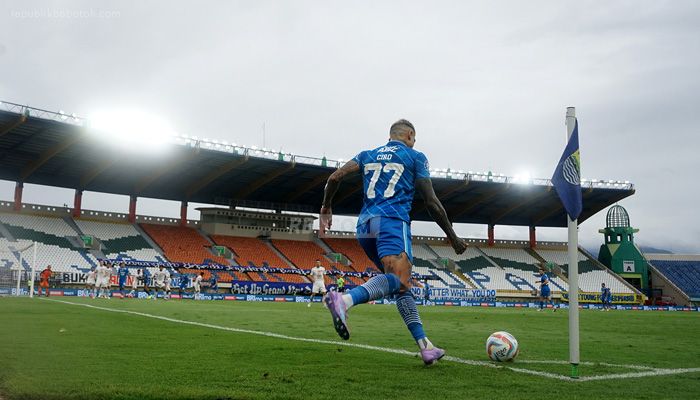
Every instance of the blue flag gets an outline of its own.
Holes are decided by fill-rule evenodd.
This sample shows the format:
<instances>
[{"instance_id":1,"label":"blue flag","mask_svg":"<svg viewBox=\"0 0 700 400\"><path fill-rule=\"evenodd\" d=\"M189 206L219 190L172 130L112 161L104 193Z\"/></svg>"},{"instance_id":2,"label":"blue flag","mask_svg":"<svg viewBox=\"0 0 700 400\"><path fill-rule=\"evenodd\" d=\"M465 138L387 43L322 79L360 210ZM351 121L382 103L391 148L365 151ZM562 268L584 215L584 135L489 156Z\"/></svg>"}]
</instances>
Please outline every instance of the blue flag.
<instances>
[{"instance_id":1,"label":"blue flag","mask_svg":"<svg viewBox=\"0 0 700 400\"><path fill-rule=\"evenodd\" d=\"M572 220L576 220L582 212L582 193L580 183L580 159L578 133L578 123L576 119L572 134L552 177L552 182L557 193L560 198L567 213Z\"/></svg>"}]
</instances>

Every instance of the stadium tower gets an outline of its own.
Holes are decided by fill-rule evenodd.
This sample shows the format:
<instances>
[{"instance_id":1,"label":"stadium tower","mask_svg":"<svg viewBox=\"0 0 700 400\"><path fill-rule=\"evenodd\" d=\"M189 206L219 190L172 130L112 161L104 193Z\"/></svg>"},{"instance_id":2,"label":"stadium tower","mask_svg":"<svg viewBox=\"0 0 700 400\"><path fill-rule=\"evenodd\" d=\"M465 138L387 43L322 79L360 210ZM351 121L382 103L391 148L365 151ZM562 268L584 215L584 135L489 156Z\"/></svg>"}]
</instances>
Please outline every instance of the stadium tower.
<instances>
[{"instance_id":1,"label":"stadium tower","mask_svg":"<svg viewBox=\"0 0 700 400\"><path fill-rule=\"evenodd\" d=\"M615 205L608 210L606 221L606 228L598 231L604 235L605 244L601 245L598 257L599 261L619 275L628 282L644 292L648 290L649 286L649 281L647 265L647 261L640 250L634 242L634 236L639 230L631 227L629 216L625 208L619 205Z\"/></svg>"}]
</instances>

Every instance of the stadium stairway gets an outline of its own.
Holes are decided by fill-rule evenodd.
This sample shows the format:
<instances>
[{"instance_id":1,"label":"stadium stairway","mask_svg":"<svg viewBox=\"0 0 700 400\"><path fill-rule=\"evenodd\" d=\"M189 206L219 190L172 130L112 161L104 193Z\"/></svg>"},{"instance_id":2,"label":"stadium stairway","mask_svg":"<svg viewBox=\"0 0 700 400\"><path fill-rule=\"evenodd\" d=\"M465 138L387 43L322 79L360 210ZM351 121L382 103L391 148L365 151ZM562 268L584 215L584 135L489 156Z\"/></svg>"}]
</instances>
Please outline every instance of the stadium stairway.
<instances>
[{"instance_id":1,"label":"stadium stairway","mask_svg":"<svg viewBox=\"0 0 700 400\"><path fill-rule=\"evenodd\" d=\"M212 235L211 240L217 245L224 246L230 250L234 256L234 260L235 265L285 268L296 268L269 244L264 240L256 238L219 235ZM252 281L261 281L262 277L256 272L243 273ZM300 275L295 275L290 281L300 283L307 283L306 278Z\"/></svg>"},{"instance_id":2,"label":"stadium stairway","mask_svg":"<svg viewBox=\"0 0 700 400\"><path fill-rule=\"evenodd\" d=\"M461 281L465 283L466 286L470 289L477 289L477 286L473 283L469 277L465 275L460 269L454 271L454 273Z\"/></svg>"},{"instance_id":3,"label":"stadium stairway","mask_svg":"<svg viewBox=\"0 0 700 400\"><path fill-rule=\"evenodd\" d=\"M63 219L68 225L76 231L79 235L83 235L85 234L78 225L75 221L74 219L69 216L64 216Z\"/></svg>"},{"instance_id":4,"label":"stadium stairway","mask_svg":"<svg viewBox=\"0 0 700 400\"><path fill-rule=\"evenodd\" d=\"M691 298L668 277L653 264L653 260L650 260L647 264L651 277L653 288L661 290L661 297L665 296L670 298L677 304L681 304L690 305L692 301Z\"/></svg>"},{"instance_id":5,"label":"stadium stairway","mask_svg":"<svg viewBox=\"0 0 700 400\"><path fill-rule=\"evenodd\" d=\"M140 227L138 223L133 223L135 224L131 224L144 240L148 243L149 247L156 251L163 259L166 259L164 250Z\"/></svg>"},{"instance_id":6,"label":"stadium stairway","mask_svg":"<svg viewBox=\"0 0 700 400\"><path fill-rule=\"evenodd\" d=\"M215 255L210 252L210 248L211 242L203 237L197 230L192 228L172 225L160 225L143 223L141 226L152 239L163 249L168 260L175 262L192 263L200 264L212 261L224 265L229 265L226 259Z\"/></svg>"},{"instance_id":7,"label":"stadium stairway","mask_svg":"<svg viewBox=\"0 0 700 400\"><path fill-rule=\"evenodd\" d=\"M358 272L365 272L369 269L375 267L373 262L368 257L355 238L351 239L333 237L328 238L324 238L323 241L328 249L329 249L333 252L341 254L347 258L350 262L349 268Z\"/></svg>"},{"instance_id":8,"label":"stadium stairway","mask_svg":"<svg viewBox=\"0 0 700 400\"><path fill-rule=\"evenodd\" d=\"M536 260L538 261L539 265L542 265L546 264L546 260L542 257L533 249L529 247L527 247L523 249L532 257Z\"/></svg>"},{"instance_id":9,"label":"stadium stairway","mask_svg":"<svg viewBox=\"0 0 700 400\"><path fill-rule=\"evenodd\" d=\"M91 249L91 253L99 258L107 258L121 260L156 261L163 261L166 259L150 246L148 242L135 227L134 224L94 219L82 219L71 220L80 233L94 237L99 243L99 247Z\"/></svg>"},{"instance_id":10,"label":"stadium stairway","mask_svg":"<svg viewBox=\"0 0 700 400\"><path fill-rule=\"evenodd\" d=\"M0 222L0 236L1 236L7 239L8 241L15 242L16 240L9 230Z\"/></svg>"},{"instance_id":11,"label":"stadium stairway","mask_svg":"<svg viewBox=\"0 0 700 400\"><path fill-rule=\"evenodd\" d=\"M688 260L651 260L649 263L653 265L661 274L669 280L688 297L689 301L700 302L700 261Z\"/></svg>"}]
</instances>

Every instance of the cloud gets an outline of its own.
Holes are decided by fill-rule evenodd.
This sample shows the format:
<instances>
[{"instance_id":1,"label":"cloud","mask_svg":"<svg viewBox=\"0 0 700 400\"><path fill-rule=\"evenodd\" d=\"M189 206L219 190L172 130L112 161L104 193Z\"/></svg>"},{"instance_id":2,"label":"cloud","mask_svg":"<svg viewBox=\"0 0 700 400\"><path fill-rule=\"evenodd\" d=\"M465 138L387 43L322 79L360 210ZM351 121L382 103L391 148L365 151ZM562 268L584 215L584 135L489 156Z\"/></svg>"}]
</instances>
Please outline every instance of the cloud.
<instances>
[{"instance_id":1,"label":"cloud","mask_svg":"<svg viewBox=\"0 0 700 400\"><path fill-rule=\"evenodd\" d=\"M549 177L564 145L564 113L566 106L576 105L581 127L582 170L584 177L629 180L636 184L637 194L623 202L640 232L637 239L655 246L700 251L695 241L699 219L695 207L700 132L693 118L700 110L696 98L700 88L700 6L694 1L526 2L291 2L200 2L181 9L168 2L124 3L72 2L3 4L0 15L0 59L0 73L9 78L0 83L2 98L46 108L88 114L98 109L136 107L166 117L180 132L262 146L262 124L266 126L266 146L297 153L347 159L360 150L383 143L389 123L401 117L411 119L418 129L418 148L426 153L435 167L501 172L511 175L527 170L535 177ZM47 17L21 18L16 12L38 10L94 11L88 18ZM605 215L598 215L580 227L583 242L598 243ZM519 228L497 228L497 235L526 240L528 232ZM540 238L565 240L565 231L542 231ZM102 202L105 208L124 210L127 206L118 200ZM418 232L438 233L435 225L417 224ZM38 189L46 203L53 198L51 189ZM12 197L11 185L3 185L4 198ZM463 226L464 232L478 234L479 227ZM105 10L113 13L111 18L98 17Z\"/></svg>"}]
</instances>

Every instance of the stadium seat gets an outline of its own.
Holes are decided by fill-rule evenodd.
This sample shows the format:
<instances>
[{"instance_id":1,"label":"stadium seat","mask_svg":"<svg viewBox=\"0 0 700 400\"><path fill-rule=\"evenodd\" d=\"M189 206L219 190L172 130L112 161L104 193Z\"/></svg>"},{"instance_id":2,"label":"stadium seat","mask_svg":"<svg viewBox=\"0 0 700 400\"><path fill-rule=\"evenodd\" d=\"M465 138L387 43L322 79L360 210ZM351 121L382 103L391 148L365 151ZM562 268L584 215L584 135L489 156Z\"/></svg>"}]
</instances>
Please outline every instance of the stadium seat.
<instances>
[{"instance_id":1,"label":"stadium seat","mask_svg":"<svg viewBox=\"0 0 700 400\"><path fill-rule=\"evenodd\" d=\"M99 239L104 246L103 252L108 258L117 259L129 259L143 261L164 261L158 252L152 248L133 225L125 223L118 223L77 219L76 223L83 233L93 236Z\"/></svg>"},{"instance_id":2,"label":"stadium seat","mask_svg":"<svg viewBox=\"0 0 700 400\"><path fill-rule=\"evenodd\" d=\"M288 268L288 265L281 259L261 240L256 238L215 235L210 235L211 239L218 245L225 246L234 252L236 256L234 259L240 265L245 266L251 264L262 267L266 264L271 267L280 268Z\"/></svg>"},{"instance_id":3,"label":"stadium seat","mask_svg":"<svg viewBox=\"0 0 700 400\"><path fill-rule=\"evenodd\" d=\"M141 226L144 230L163 250L167 259L173 262L177 262L203 264L210 261L224 265L229 265L228 261L222 257L216 256L207 249L211 244L193 228L167 225L141 224Z\"/></svg>"},{"instance_id":4,"label":"stadium seat","mask_svg":"<svg viewBox=\"0 0 700 400\"><path fill-rule=\"evenodd\" d=\"M329 261L325 256L325 251L315 243L311 241L289 240L285 240L273 239L272 242L275 247L296 266L301 269L308 270L316 265L316 260L319 259L324 267L328 270L336 266Z\"/></svg>"},{"instance_id":5,"label":"stadium seat","mask_svg":"<svg viewBox=\"0 0 700 400\"><path fill-rule=\"evenodd\" d=\"M97 265L97 259L85 249L76 249L66 237L77 237L78 233L65 221L61 218L19 214L0 213L0 220L8 231L18 240L38 242L37 251L37 267L41 269L48 265L52 265L54 272L77 272Z\"/></svg>"},{"instance_id":6,"label":"stadium seat","mask_svg":"<svg viewBox=\"0 0 700 400\"><path fill-rule=\"evenodd\" d=\"M651 260L651 264L687 295L691 298L700 298L700 261L662 260Z\"/></svg>"},{"instance_id":7,"label":"stadium seat","mask_svg":"<svg viewBox=\"0 0 700 400\"><path fill-rule=\"evenodd\" d=\"M435 260L438 258L431 248L426 244L412 244L413 261L414 265L424 267L420 270L424 272L423 268L427 268L434 277L438 278L440 283L433 284L433 286L438 287L465 288L470 286L460 279L460 278L446 270L437 268L428 260ZM444 259L448 257L440 257Z\"/></svg>"},{"instance_id":8,"label":"stadium seat","mask_svg":"<svg viewBox=\"0 0 700 400\"><path fill-rule=\"evenodd\" d=\"M352 269L359 272L363 272L370 268L375 266L373 262L368 258L363 248L361 247L356 239L324 238L323 241L335 252L343 254L350 260Z\"/></svg>"},{"instance_id":9,"label":"stadium seat","mask_svg":"<svg viewBox=\"0 0 700 400\"><path fill-rule=\"evenodd\" d=\"M488 257L502 267L515 269L517 270L534 272L538 271L538 260L529 254L524 249L516 248L481 247L480 250L484 252Z\"/></svg>"}]
</instances>

